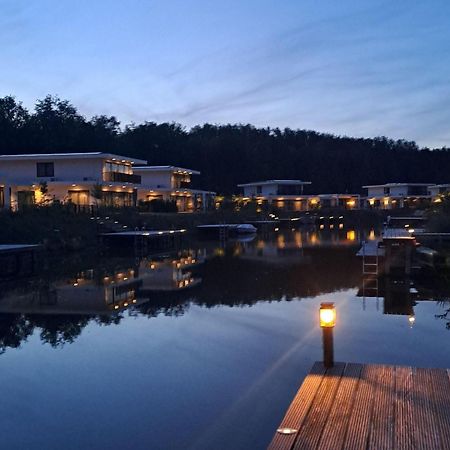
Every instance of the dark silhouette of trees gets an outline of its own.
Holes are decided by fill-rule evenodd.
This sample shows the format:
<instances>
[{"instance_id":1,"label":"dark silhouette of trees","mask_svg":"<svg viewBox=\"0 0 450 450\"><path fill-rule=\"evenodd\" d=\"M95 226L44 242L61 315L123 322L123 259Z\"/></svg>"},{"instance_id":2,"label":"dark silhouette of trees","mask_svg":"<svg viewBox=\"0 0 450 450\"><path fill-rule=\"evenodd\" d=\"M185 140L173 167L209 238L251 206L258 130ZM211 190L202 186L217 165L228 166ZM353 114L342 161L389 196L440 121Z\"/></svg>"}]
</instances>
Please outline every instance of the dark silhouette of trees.
<instances>
[{"instance_id":1,"label":"dark silhouette of trees","mask_svg":"<svg viewBox=\"0 0 450 450\"><path fill-rule=\"evenodd\" d=\"M237 193L237 183L280 178L313 181L309 191L316 193L359 193L362 185L389 182L450 182L450 150L446 147L438 149L419 148L416 143L405 140L393 140L386 137L356 138L320 133L314 131L271 128L257 128L249 124L199 125L189 130L176 123L163 123L147 122L127 125L122 128L116 117L100 115L87 119L68 101L50 95L37 101L34 110L29 112L12 96L0 98L0 154L89 151L107 151L147 160L152 164L164 164L179 165L199 170L203 173L196 181L196 187L209 189L224 194Z\"/></svg>"}]
</instances>

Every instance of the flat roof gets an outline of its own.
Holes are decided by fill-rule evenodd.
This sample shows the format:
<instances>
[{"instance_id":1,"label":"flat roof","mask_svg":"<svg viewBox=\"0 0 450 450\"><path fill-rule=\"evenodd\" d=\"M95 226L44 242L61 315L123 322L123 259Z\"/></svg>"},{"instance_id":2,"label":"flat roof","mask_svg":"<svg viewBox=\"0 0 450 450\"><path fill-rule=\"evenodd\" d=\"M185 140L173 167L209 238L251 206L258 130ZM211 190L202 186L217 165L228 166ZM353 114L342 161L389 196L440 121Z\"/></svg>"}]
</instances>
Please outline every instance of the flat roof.
<instances>
[{"instance_id":1,"label":"flat roof","mask_svg":"<svg viewBox=\"0 0 450 450\"><path fill-rule=\"evenodd\" d=\"M5 160L9 161L20 160L37 160L60 159L71 159L75 158L90 159L98 159L98 158L129 162L133 164L144 164L147 162L143 160L120 155L110 153L98 152L74 152L72 153L54 153L30 154L4 155L0 155L0 161Z\"/></svg>"},{"instance_id":2,"label":"flat roof","mask_svg":"<svg viewBox=\"0 0 450 450\"><path fill-rule=\"evenodd\" d=\"M438 188L444 187L445 188L450 187L450 183L446 184L437 184L429 185L429 187Z\"/></svg>"},{"instance_id":3,"label":"flat roof","mask_svg":"<svg viewBox=\"0 0 450 450\"><path fill-rule=\"evenodd\" d=\"M411 186L435 186L435 184L433 183L385 183L387 184L371 185L366 185L361 187L366 188L385 187L392 187Z\"/></svg>"},{"instance_id":4,"label":"flat roof","mask_svg":"<svg viewBox=\"0 0 450 450\"><path fill-rule=\"evenodd\" d=\"M189 174L199 175L201 171L198 171L191 169L184 168L176 166L168 165L153 166L149 166L145 165L147 166L135 166L134 169L136 171L164 171L179 172Z\"/></svg>"},{"instance_id":5,"label":"flat roof","mask_svg":"<svg viewBox=\"0 0 450 450\"><path fill-rule=\"evenodd\" d=\"M240 184L236 185L239 187L243 187L261 185L269 185L273 184L284 185L308 185L312 183L310 181L292 180L267 180L265 181L255 182Z\"/></svg>"}]
</instances>

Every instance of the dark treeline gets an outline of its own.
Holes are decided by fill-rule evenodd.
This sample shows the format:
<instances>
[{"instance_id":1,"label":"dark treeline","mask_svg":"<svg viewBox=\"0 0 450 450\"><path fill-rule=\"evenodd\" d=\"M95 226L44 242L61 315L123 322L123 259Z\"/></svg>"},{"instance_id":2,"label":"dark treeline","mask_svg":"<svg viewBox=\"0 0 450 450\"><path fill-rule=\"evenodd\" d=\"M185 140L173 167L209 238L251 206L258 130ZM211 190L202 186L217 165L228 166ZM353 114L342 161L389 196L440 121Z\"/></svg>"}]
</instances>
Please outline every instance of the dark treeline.
<instances>
[{"instance_id":1,"label":"dark treeline","mask_svg":"<svg viewBox=\"0 0 450 450\"><path fill-rule=\"evenodd\" d=\"M343 137L303 130L259 128L249 125L215 125L207 124L188 129L179 124L146 122L142 124L132 124L122 127L115 116L95 116L90 119L83 117L70 102L50 96L37 101L33 111L29 111L16 99L8 96L0 99L0 154L63 152L104 151L145 159L151 164L173 164L200 170L202 174L196 182L195 186L227 194L236 192L236 184L267 179L301 179L314 182L310 189L316 193L350 192L359 193L363 184L391 182L450 182L450 150L446 148L432 150L425 148L421 149L413 142L402 140L395 141L384 137L370 139Z\"/></svg>"}]
</instances>

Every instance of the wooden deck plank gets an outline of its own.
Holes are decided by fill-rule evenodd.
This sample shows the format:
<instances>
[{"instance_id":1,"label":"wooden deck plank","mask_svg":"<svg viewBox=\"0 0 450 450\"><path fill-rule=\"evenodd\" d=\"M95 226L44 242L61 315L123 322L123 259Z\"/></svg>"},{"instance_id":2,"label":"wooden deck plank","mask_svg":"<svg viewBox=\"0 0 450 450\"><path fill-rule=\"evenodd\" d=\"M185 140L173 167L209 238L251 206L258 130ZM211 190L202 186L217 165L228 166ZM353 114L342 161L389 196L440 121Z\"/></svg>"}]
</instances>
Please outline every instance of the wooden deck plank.
<instances>
[{"instance_id":1,"label":"wooden deck plank","mask_svg":"<svg viewBox=\"0 0 450 450\"><path fill-rule=\"evenodd\" d=\"M370 431L370 423L373 405L373 391L374 381L376 380L375 375L369 366L363 366L361 371L360 380L358 384L356 395L353 407L343 448L350 450L365 449L366 450Z\"/></svg>"},{"instance_id":2,"label":"wooden deck plank","mask_svg":"<svg viewBox=\"0 0 450 450\"><path fill-rule=\"evenodd\" d=\"M412 410L412 376L413 376L411 367L395 367L395 395L394 414L395 420L394 443L394 449L414 450L416 447L414 436L414 424Z\"/></svg>"},{"instance_id":3,"label":"wooden deck plank","mask_svg":"<svg viewBox=\"0 0 450 450\"><path fill-rule=\"evenodd\" d=\"M299 433L293 447L296 450L311 450L316 449L321 437L323 429L327 421L331 407L338 389L345 366L345 363L336 363L333 368L328 369L324 377L306 417Z\"/></svg>"},{"instance_id":4,"label":"wooden deck plank","mask_svg":"<svg viewBox=\"0 0 450 450\"><path fill-rule=\"evenodd\" d=\"M374 373L373 382L373 393L374 399L368 449L379 450L389 450L393 448L394 399L393 396L395 388L394 366L369 366Z\"/></svg>"},{"instance_id":5,"label":"wooden deck plank","mask_svg":"<svg viewBox=\"0 0 450 450\"><path fill-rule=\"evenodd\" d=\"M308 375L299 389L296 395L280 425L279 429L288 429L299 430L308 412L314 398L319 388L326 370L322 363L316 362ZM277 432L273 438L268 448L271 450L278 450L291 449L298 433L288 434L282 434Z\"/></svg>"},{"instance_id":6,"label":"wooden deck plank","mask_svg":"<svg viewBox=\"0 0 450 450\"><path fill-rule=\"evenodd\" d=\"M425 393L424 397L427 408L426 413L427 420L425 426L432 428L428 434L432 434L432 441L437 449L450 449L450 409L450 393L449 395L450 386L446 370L434 369L417 369L417 375Z\"/></svg>"},{"instance_id":7,"label":"wooden deck plank","mask_svg":"<svg viewBox=\"0 0 450 450\"><path fill-rule=\"evenodd\" d=\"M437 450L450 449L450 369L421 369L409 367L351 364L338 363L334 368L325 371L320 363L316 364L305 380L283 421L281 427L286 428L295 428L294 433L286 435L277 433L273 439L269 449L346 450L359 449L394 450Z\"/></svg>"},{"instance_id":8,"label":"wooden deck plank","mask_svg":"<svg viewBox=\"0 0 450 450\"><path fill-rule=\"evenodd\" d=\"M415 369L413 377L413 390L415 395L414 404L416 408L415 421L416 426L415 429L416 445L417 449L421 449L425 450L429 449L438 450L442 448L439 435L435 425L435 419L433 412L432 396L430 387L428 384L428 378L424 369Z\"/></svg>"},{"instance_id":9,"label":"wooden deck plank","mask_svg":"<svg viewBox=\"0 0 450 450\"><path fill-rule=\"evenodd\" d=\"M347 364L342 377L331 411L321 437L318 449L322 450L339 449L343 447L350 417L362 368L362 364Z\"/></svg>"}]
</instances>

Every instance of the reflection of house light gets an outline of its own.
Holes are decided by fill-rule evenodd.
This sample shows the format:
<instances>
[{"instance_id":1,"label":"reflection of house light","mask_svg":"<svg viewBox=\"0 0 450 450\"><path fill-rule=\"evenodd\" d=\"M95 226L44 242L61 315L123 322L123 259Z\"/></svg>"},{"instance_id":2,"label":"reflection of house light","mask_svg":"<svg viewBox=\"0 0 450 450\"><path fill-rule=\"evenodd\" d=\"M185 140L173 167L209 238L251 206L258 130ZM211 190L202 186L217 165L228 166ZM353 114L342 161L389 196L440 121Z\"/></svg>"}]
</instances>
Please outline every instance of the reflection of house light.
<instances>
[{"instance_id":1,"label":"reflection of house light","mask_svg":"<svg viewBox=\"0 0 450 450\"><path fill-rule=\"evenodd\" d=\"M151 264L150 267L151 269L155 269L155 264Z\"/></svg>"},{"instance_id":2,"label":"reflection of house light","mask_svg":"<svg viewBox=\"0 0 450 450\"><path fill-rule=\"evenodd\" d=\"M118 310L116 309L119 309L119 307L120 306L116 305L115 304L114 309Z\"/></svg>"},{"instance_id":3,"label":"reflection of house light","mask_svg":"<svg viewBox=\"0 0 450 450\"><path fill-rule=\"evenodd\" d=\"M415 229L409 228L408 231L410 234L414 233L415 231Z\"/></svg>"},{"instance_id":4,"label":"reflection of house light","mask_svg":"<svg viewBox=\"0 0 450 450\"><path fill-rule=\"evenodd\" d=\"M324 224L322 224L318 227L321 229L324 229Z\"/></svg>"},{"instance_id":5,"label":"reflection of house light","mask_svg":"<svg viewBox=\"0 0 450 450\"><path fill-rule=\"evenodd\" d=\"M74 283L73 284L74 287L78 286L78 282L76 282Z\"/></svg>"},{"instance_id":6,"label":"reflection of house light","mask_svg":"<svg viewBox=\"0 0 450 450\"><path fill-rule=\"evenodd\" d=\"M311 244L316 244L318 240L317 237L316 233L312 233L310 237L310 240Z\"/></svg>"},{"instance_id":7,"label":"reflection of house light","mask_svg":"<svg viewBox=\"0 0 450 450\"><path fill-rule=\"evenodd\" d=\"M330 224L329 228L330 226L330 229L334 229L334 224Z\"/></svg>"},{"instance_id":8,"label":"reflection of house light","mask_svg":"<svg viewBox=\"0 0 450 450\"><path fill-rule=\"evenodd\" d=\"M128 280L128 277L124 277L124 281Z\"/></svg>"},{"instance_id":9,"label":"reflection of house light","mask_svg":"<svg viewBox=\"0 0 450 450\"><path fill-rule=\"evenodd\" d=\"M353 241L356 239L356 234L354 230L351 230L347 231L347 232L346 236L348 240Z\"/></svg>"},{"instance_id":10,"label":"reflection of house light","mask_svg":"<svg viewBox=\"0 0 450 450\"><path fill-rule=\"evenodd\" d=\"M344 225L345 224L340 223L339 225L339 229L343 229Z\"/></svg>"},{"instance_id":11,"label":"reflection of house light","mask_svg":"<svg viewBox=\"0 0 450 450\"><path fill-rule=\"evenodd\" d=\"M375 240L376 238L374 229L372 229L371 231L370 229L369 236L369 240Z\"/></svg>"},{"instance_id":12,"label":"reflection of house light","mask_svg":"<svg viewBox=\"0 0 450 450\"><path fill-rule=\"evenodd\" d=\"M279 230L279 228L277 227L273 230L276 232L280 231Z\"/></svg>"}]
</instances>

